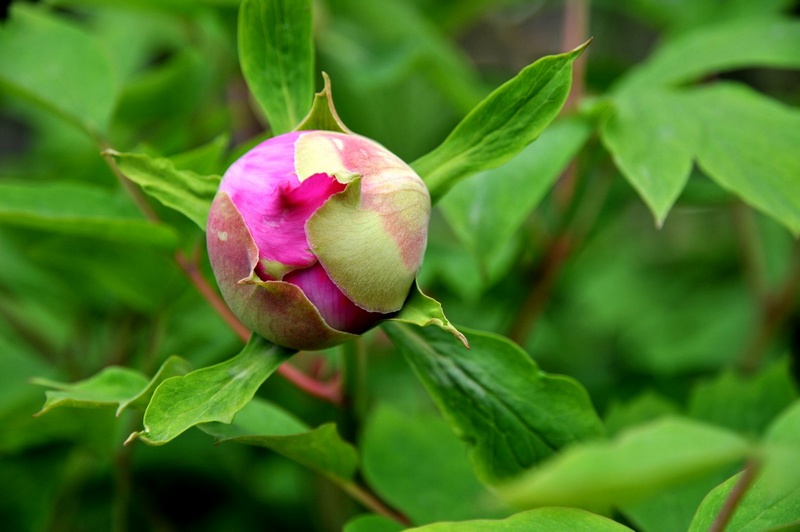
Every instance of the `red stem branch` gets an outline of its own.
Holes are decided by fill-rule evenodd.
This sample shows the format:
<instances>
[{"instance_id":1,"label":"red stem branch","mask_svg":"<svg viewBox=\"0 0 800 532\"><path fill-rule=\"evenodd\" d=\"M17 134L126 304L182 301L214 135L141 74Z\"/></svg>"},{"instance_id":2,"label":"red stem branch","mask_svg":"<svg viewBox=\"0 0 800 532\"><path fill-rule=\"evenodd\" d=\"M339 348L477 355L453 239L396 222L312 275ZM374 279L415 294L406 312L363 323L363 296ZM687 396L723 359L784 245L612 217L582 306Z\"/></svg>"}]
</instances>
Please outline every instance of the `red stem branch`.
<instances>
[{"instance_id":1,"label":"red stem branch","mask_svg":"<svg viewBox=\"0 0 800 532\"><path fill-rule=\"evenodd\" d=\"M709 532L723 532L729 523L742 500L755 479L758 471L758 466L756 462L750 461L746 466L741 476L727 497L723 505L709 529Z\"/></svg>"}]
</instances>

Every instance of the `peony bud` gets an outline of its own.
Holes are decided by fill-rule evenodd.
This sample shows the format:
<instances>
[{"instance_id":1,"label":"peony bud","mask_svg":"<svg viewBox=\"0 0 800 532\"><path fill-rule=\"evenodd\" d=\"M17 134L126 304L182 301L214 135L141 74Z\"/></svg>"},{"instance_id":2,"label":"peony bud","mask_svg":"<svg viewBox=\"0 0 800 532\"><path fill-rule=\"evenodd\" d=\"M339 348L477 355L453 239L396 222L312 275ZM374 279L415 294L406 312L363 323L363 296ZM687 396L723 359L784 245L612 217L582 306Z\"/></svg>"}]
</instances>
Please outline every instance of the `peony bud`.
<instances>
[{"instance_id":1,"label":"peony bud","mask_svg":"<svg viewBox=\"0 0 800 532\"><path fill-rule=\"evenodd\" d=\"M430 210L430 196L420 177L405 163L376 142L357 135L323 131L301 131L284 134L261 143L236 161L225 174L211 208L207 226L207 239L210 261L225 301L242 322L253 331L279 345L296 349L321 349L344 342L396 313L403 306L420 266L425 248Z\"/></svg>"}]
</instances>

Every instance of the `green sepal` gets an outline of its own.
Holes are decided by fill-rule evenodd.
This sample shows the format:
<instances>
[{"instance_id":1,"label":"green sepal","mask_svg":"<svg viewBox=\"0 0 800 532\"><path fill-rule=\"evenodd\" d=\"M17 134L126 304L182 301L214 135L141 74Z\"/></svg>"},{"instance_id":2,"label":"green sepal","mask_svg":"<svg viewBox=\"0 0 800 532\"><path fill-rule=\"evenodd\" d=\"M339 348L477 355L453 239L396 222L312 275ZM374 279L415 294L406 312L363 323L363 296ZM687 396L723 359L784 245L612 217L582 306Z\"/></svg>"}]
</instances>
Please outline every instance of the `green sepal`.
<instances>
[{"instance_id":1,"label":"green sepal","mask_svg":"<svg viewBox=\"0 0 800 532\"><path fill-rule=\"evenodd\" d=\"M456 338L467 348L469 348L469 343L467 339L445 316L442 305L438 301L422 292L416 279L408 297L402 308L397 315L388 321L397 321L411 324L423 327L434 325L451 334Z\"/></svg>"},{"instance_id":2,"label":"green sepal","mask_svg":"<svg viewBox=\"0 0 800 532\"><path fill-rule=\"evenodd\" d=\"M322 72L322 76L324 81L324 86L322 90L315 94L311 109L306 116L295 129L295 131L316 130L321 130L332 131L349 134L354 133L346 127L339 117L334 105L331 88L330 79L326 72Z\"/></svg>"}]
</instances>

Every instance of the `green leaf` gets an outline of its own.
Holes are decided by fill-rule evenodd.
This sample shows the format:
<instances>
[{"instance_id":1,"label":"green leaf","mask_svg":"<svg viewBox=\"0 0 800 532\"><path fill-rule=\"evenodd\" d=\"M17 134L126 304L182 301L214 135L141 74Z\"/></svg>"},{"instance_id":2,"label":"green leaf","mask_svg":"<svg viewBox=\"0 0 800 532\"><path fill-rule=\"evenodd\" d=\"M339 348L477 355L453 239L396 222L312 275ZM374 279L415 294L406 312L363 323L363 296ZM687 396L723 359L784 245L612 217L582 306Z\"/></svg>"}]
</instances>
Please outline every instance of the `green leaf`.
<instances>
[{"instance_id":1,"label":"green leaf","mask_svg":"<svg viewBox=\"0 0 800 532\"><path fill-rule=\"evenodd\" d=\"M437 202L457 181L479 171L495 167L508 160L534 140L557 115L567 98L571 83L572 63L585 49L587 43L569 53L544 57L521 71L517 76L494 91L468 114L456 127L439 147L411 164L428 186L433 203Z\"/></svg>"},{"instance_id":2,"label":"green leaf","mask_svg":"<svg viewBox=\"0 0 800 532\"><path fill-rule=\"evenodd\" d=\"M119 403L117 411L117 417L130 406L145 408L148 404L157 387L165 380L172 377L185 375L192 370L191 364L183 358L173 355L168 358L162 365L146 386L136 394Z\"/></svg>"},{"instance_id":3,"label":"green leaf","mask_svg":"<svg viewBox=\"0 0 800 532\"><path fill-rule=\"evenodd\" d=\"M241 68L250 89L269 120L273 133L278 134L286 133L294 128L308 111L314 91L313 83L314 57L312 38L312 13L310 0L244 0L240 6L238 37Z\"/></svg>"},{"instance_id":4,"label":"green leaf","mask_svg":"<svg viewBox=\"0 0 800 532\"><path fill-rule=\"evenodd\" d=\"M688 412L691 417L732 429L751 437L758 436L774 418L798 397L798 392L790 372L789 359L784 359L771 365L753 376L742 376L730 370L719 375L712 380L697 385L692 392L689 401Z\"/></svg>"},{"instance_id":5,"label":"green leaf","mask_svg":"<svg viewBox=\"0 0 800 532\"><path fill-rule=\"evenodd\" d=\"M419 287L419 284L415 281L410 294L400 310L396 316L390 319L390 321L396 321L424 327L434 325L451 334L462 343L465 347L469 348L469 344L465 336L452 325L445 316L443 310L442 306L439 302L423 293Z\"/></svg>"},{"instance_id":6,"label":"green leaf","mask_svg":"<svg viewBox=\"0 0 800 532\"><path fill-rule=\"evenodd\" d=\"M639 530L650 532L682 532L688 530L689 526L698 507L708 492L729 476L734 468L725 468L693 479L687 482L660 489L645 499L621 505L618 510Z\"/></svg>"},{"instance_id":7,"label":"green leaf","mask_svg":"<svg viewBox=\"0 0 800 532\"><path fill-rule=\"evenodd\" d=\"M603 428L585 390L575 381L567 377L547 375L541 371L525 352L505 338L475 331L467 331L471 349L467 349L449 334L436 328L416 328L401 324L385 323L384 328L390 338L401 350L457 435L468 443L473 466L482 480L493 482L507 478L529 468L568 444L601 436Z\"/></svg>"},{"instance_id":8,"label":"green leaf","mask_svg":"<svg viewBox=\"0 0 800 532\"><path fill-rule=\"evenodd\" d=\"M590 124L580 118L576 117L555 122L543 132L538 140L526 147L506 163L496 168L475 175L456 184L439 204L447 220L459 238L485 265L513 235L539 203L586 141L591 131Z\"/></svg>"},{"instance_id":9,"label":"green leaf","mask_svg":"<svg viewBox=\"0 0 800 532\"><path fill-rule=\"evenodd\" d=\"M574 447L498 489L500 494L513 504L523 506L557 505L576 506L624 504L643 499L659 490L705 475L743 458L750 452L750 445L741 437L728 431L693 421L677 418L667 418L623 432L611 442L588 443Z\"/></svg>"},{"instance_id":10,"label":"green leaf","mask_svg":"<svg viewBox=\"0 0 800 532\"><path fill-rule=\"evenodd\" d=\"M175 167L179 169L188 169L205 175L212 174L216 174L225 170L223 166L225 158L230 142L230 136L226 133L218 136L208 143L188 151L183 152L169 157Z\"/></svg>"},{"instance_id":11,"label":"green leaf","mask_svg":"<svg viewBox=\"0 0 800 532\"><path fill-rule=\"evenodd\" d=\"M114 366L105 368L95 375L87 379L74 383L61 383L45 379L32 379L34 384L55 388L58 390L45 392L47 400L38 415L42 415L57 407L101 408L108 407L117 407L130 398L137 395L147 385L148 379L139 372L128 368Z\"/></svg>"},{"instance_id":12,"label":"green leaf","mask_svg":"<svg viewBox=\"0 0 800 532\"><path fill-rule=\"evenodd\" d=\"M371 411L360 439L362 452L362 469L365 479L387 502L401 511L418 525L446 519L466 519L491 516L503 516L509 513L500 511L501 504L489 494L476 477L465 455L466 446L454 436L445 422L438 417L415 412L411 414L383 404Z\"/></svg>"},{"instance_id":13,"label":"green leaf","mask_svg":"<svg viewBox=\"0 0 800 532\"><path fill-rule=\"evenodd\" d=\"M338 115L334 105L332 94L330 78L324 71L323 74L324 86L323 90L315 94L311 109L305 117L295 129L296 131L311 130L324 130L345 133L353 133L344 124Z\"/></svg>"},{"instance_id":14,"label":"green leaf","mask_svg":"<svg viewBox=\"0 0 800 532\"><path fill-rule=\"evenodd\" d=\"M422 5L402 0L383 0L379 2L364 2L360 0L338 0L330 6L337 17L332 24L322 25L320 37L325 46L320 46L320 53L346 57L336 58L341 62L345 61L357 67L361 75L351 81L374 91L382 84L388 88L399 85L415 74L424 76L426 85L433 86L446 97L446 101L466 115L485 94L475 67L470 59L442 29L442 20L437 20L422 11Z\"/></svg>"},{"instance_id":15,"label":"green leaf","mask_svg":"<svg viewBox=\"0 0 800 532\"><path fill-rule=\"evenodd\" d=\"M796 152L800 142L800 110L775 102L743 86L722 83L694 91L688 96L694 116L703 124L702 139L697 152L698 163L702 170L721 186L741 197L744 201L785 225L796 237L800 232L800 179L800 159Z\"/></svg>"},{"instance_id":16,"label":"green leaf","mask_svg":"<svg viewBox=\"0 0 800 532\"><path fill-rule=\"evenodd\" d=\"M128 368L112 366L87 379L74 383L65 383L39 378L32 379L31 383L57 389L45 392L47 399L42 409L37 415L41 415L57 407L72 407L91 408L116 407L117 417L129 406L145 408L157 386L169 377L187 374L192 368L186 360L176 356L171 356L162 365L150 381L139 372Z\"/></svg>"},{"instance_id":17,"label":"green leaf","mask_svg":"<svg viewBox=\"0 0 800 532\"><path fill-rule=\"evenodd\" d=\"M219 186L220 176L202 176L188 170L178 170L170 159L164 158L153 158L142 154L122 153L107 149L103 154L112 160L124 176L141 186L143 190L166 206L183 214L204 230L210 206Z\"/></svg>"},{"instance_id":18,"label":"green leaf","mask_svg":"<svg viewBox=\"0 0 800 532\"><path fill-rule=\"evenodd\" d=\"M685 185L695 158L703 171L720 185L789 228L795 235L800 234L800 182L795 178L800 172L800 159L793 156L793 148L800 143L800 111L771 100L750 89L728 83L718 83L712 86L677 92L658 91L625 95L617 99L618 112L607 121L601 131L603 140L623 174L642 196L660 224Z\"/></svg>"},{"instance_id":19,"label":"green leaf","mask_svg":"<svg viewBox=\"0 0 800 532\"><path fill-rule=\"evenodd\" d=\"M238 355L224 362L192 372L186 375L169 378L157 387L144 415L144 430L131 435L129 441L138 437L149 444L160 445L170 441L189 428L198 424L217 421L230 424L234 417L253 397L260 386L291 354L283 349L254 334L248 343Z\"/></svg>"},{"instance_id":20,"label":"green leaf","mask_svg":"<svg viewBox=\"0 0 800 532\"><path fill-rule=\"evenodd\" d=\"M406 529L404 526L384 516L373 514L365 514L356 517L345 524L342 532L400 532Z\"/></svg>"},{"instance_id":21,"label":"green leaf","mask_svg":"<svg viewBox=\"0 0 800 532\"><path fill-rule=\"evenodd\" d=\"M621 83L619 92L633 89L640 90L658 86L683 84L701 79L713 73L748 67L789 68L800 68L800 22L788 19L748 17L744 19L723 22L711 27L704 26L667 42L642 65L633 70Z\"/></svg>"},{"instance_id":22,"label":"green leaf","mask_svg":"<svg viewBox=\"0 0 800 532\"><path fill-rule=\"evenodd\" d=\"M648 390L624 403L612 402L604 418L607 432L610 436L615 435L622 430L627 428L663 417L679 414L680 410L677 404L650 390Z\"/></svg>"},{"instance_id":23,"label":"green leaf","mask_svg":"<svg viewBox=\"0 0 800 532\"><path fill-rule=\"evenodd\" d=\"M651 210L658 226L662 225L669 211L688 181L693 165L693 158L699 134L699 125L686 107L685 101L673 93L661 90L627 96L616 101L616 113L605 122L600 131L602 140L623 175L636 190Z\"/></svg>"},{"instance_id":24,"label":"green leaf","mask_svg":"<svg viewBox=\"0 0 800 532\"><path fill-rule=\"evenodd\" d=\"M523 530L527 532L573 532L577 531L608 532L622 532L632 530L627 527L609 519L583 510L572 508L542 508L519 513L504 520L482 520L458 522L445 522L433 524L407 530L430 532L500 531L505 532L519 531Z\"/></svg>"},{"instance_id":25,"label":"green leaf","mask_svg":"<svg viewBox=\"0 0 800 532\"><path fill-rule=\"evenodd\" d=\"M155 224L143 219L126 197L117 196L98 186L79 183L58 182L44 183L7 183L0 183L0 225L10 225L81 237L89 237L118 242L149 245L173 249L177 243L177 234L171 227L161 224Z\"/></svg>"},{"instance_id":26,"label":"green leaf","mask_svg":"<svg viewBox=\"0 0 800 532\"><path fill-rule=\"evenodd\" d=\"M105 133L114 107L118 89L111 63L98 42L78 27L32 6L15 3L11 10L11 17L0 30L0 49L7 51L0 55L0 83L60 115L79 127L91 136L96 137Z\"/></svg>"},{"instance_id":27,"label":"green leaf","mask_svg":"<svg viewBox=\"0 0 800 532\"><path fill-rule=\"evenodd\" d=\"M290 414L271 403L255 398L236 414L234 421L230 424L216 422L200 424L198 428L214 437L217 443L234 442L268 448L301 464L327 476L346 480L352 478L357 466L357 454L353 446L341 439L333 423L329 423L313 430Z\"/></svg>"},{"instance_id":28,"label":"green leaf","mask_svg":"<svg viewBox=\"0 0 800 532\"><path fill-rule=\"evenodd\" d=\"M800 520L800 484L797 477L797 472L800 468L800 401L795 401L771 426L764 439L765 453L760 473L757 479L749 488L739 503L726 530L730 532L746 531L755 532L782 526ZM729 479L709 493L698 509L691 524L690 532L698 532L708 530L741 477L742 472Z\"/></svg>"}]
</instances>

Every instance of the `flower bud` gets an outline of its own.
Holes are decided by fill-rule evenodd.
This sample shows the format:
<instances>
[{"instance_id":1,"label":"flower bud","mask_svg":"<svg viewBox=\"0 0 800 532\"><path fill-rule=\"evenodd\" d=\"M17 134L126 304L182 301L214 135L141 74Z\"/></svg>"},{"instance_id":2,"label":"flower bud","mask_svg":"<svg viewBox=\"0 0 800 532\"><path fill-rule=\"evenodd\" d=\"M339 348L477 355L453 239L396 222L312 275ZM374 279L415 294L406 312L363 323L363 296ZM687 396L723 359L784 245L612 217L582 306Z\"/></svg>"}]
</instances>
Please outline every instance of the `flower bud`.
<instances>
[{"instance_id":1,"label":"flower bud","mask_svg":"<svg viewBox=\"0 0 800 532\"><path fill-rule=\"evenodd\" d=\"M344 342L396 313L406 300L421 263L425 249L431 197L421 179L406 163L375 142L357 135L323 131L300 131L284 134L261 143L236 161L226 172L211 207L207 227L207 245L211 264L226 303L247 327L276 344L295 349L321 349Z\"/></svg>"}]
</instances>

